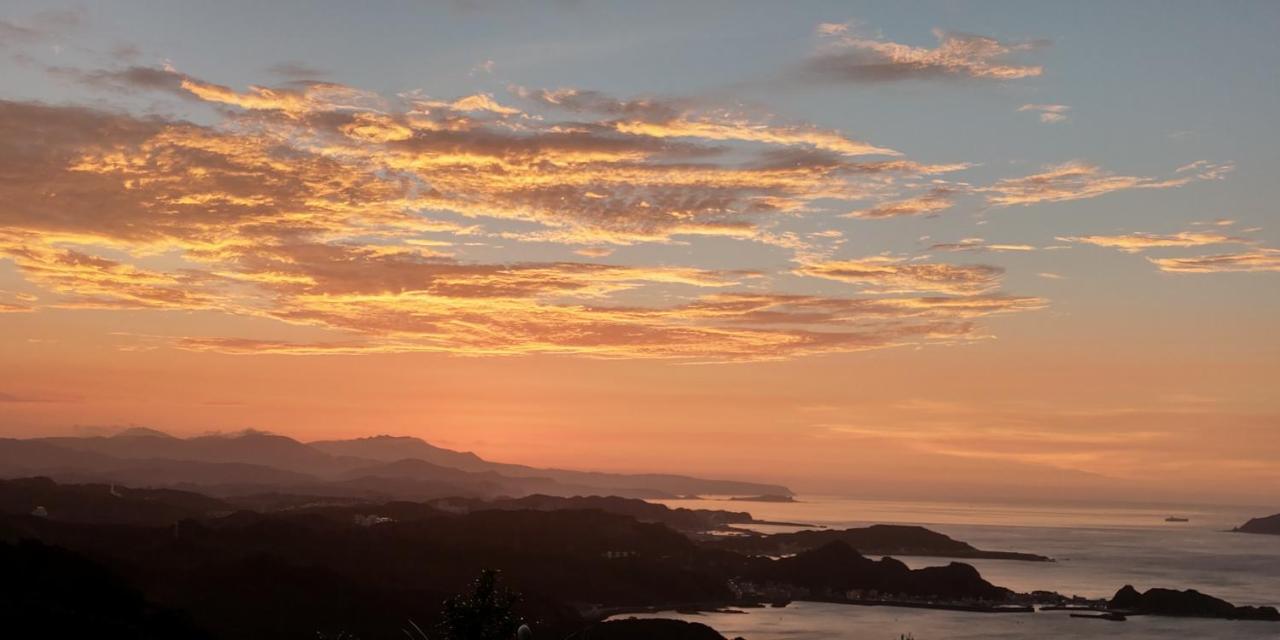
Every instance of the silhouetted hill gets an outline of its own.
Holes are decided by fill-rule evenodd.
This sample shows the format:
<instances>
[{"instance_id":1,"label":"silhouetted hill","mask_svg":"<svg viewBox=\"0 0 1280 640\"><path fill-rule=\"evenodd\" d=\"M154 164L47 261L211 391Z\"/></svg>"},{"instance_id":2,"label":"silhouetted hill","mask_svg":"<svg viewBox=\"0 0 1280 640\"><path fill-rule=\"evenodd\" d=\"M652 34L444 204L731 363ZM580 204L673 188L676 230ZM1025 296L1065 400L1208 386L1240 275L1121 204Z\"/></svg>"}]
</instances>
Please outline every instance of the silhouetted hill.
<instances>
[{"instance_id":1,"label":"silhouetted hill","mask_svg":"<svg viewBox=\"0 0 1280 640\"><path fill-rule=\"evenodd\" d=\"M724 636L705 624L671 619L622 619L598 623L585 629L576 637L587 640L725 640Z\"/></svg>"},{"instance_id":2,"label":"silhouetted hill","mask_svg":"<svg viewBox=\"0 0 1280 640\"><path fill-rule=\"evenodd\" d=\"M73 552L47 546L33 540L16 544L0 543L0 634L8 638L99 638L105 640L136 640L144 638L200 640L209 636L199 629L183 614L148 603L138 590L107 569Z\"/></svg>"},{"instance_id":3,"label":"silhouetted hill","mask_svg":"<svg viewBox=\"0 0 1280 640\"><path fill-rule=\"evenodd\" d=\"M50 475L61 482L112 482L136 486L169 487L190 487L215 495L235 495L256 487L299 487L321 483L319 479L313 476L262 465L230 462L199 462L187 460L152 459L154 460L118 461L108 468L97 470L55 472Z\"/></svg>"},{"instance_id":4,"label":"silhouetted hill","mask_svg":"<svg viewBox=\"0 0 1280 640\"><path fill-rule=\"evenodd\" d=\"M1009 590L993 585L982 578L973 566L953 562L946 566L912 570L900 561L887 557L877 560L867 558L842 541L832 541L820 547L764 564L757 565L754 579L784 583L808 588L818 595L825 593L842 598L848 590L876 591L883 594L896 594L919 597L930 596L957 599L1003 600L1013 594Z\"/></svg>"},{"instance_id":5,"label":"silhouetted hill","mask_svg":"<svg viewBox=\"0 0 1280 640\"><path fill-rule=\"evenodd\" d=\"M229 512L233 509L226 503L197 493L160 489L139 489L101 484L68 485L58 484L48 478L31 478L16 480L0 480L0 514L27 515L40 510L42 517L59 521L105 524L168 525L185 518L204 517L212 514Z\"/></svg>"},{"instance_id":6,"label":"silhouetted hill","mask_svg":"<svg viewBox=\"0 0 1280 640\"><path fill-rule=\"evenodd\" d=\"M1280 514L1276 514L1269 516L1250 519L1248 522L1233 530L1238 532L1264 534L1280 535Z\"/></svg>"},{"instance_id":7,"label":"silhouetted hill","mask_svg":"<svg viewBox=\"0 0 1280 640\"><path fill-rule=\"evenodd\" d=\"M524 497L490 500L486 501L453 499L441 502L441 508L464 512L498 509L503 510L532 510L547 511L592 509L631 517L642 522L660 523L679 531L698 532L717 530L732 524L747 524L755 521L750 513L713 510L678 508L673 509L661 504L651 503L637 499L612 496L584 496L564 497L541 495L532 495Z\"/></svg>"},{"instance_id":8,"label":"silhouetted hill","mask_svg":"<svg viewBox=\"0 0 1280 640\"><path fill-rule=\"evenodd\" d=\"M520 483L491 471L473 472L445 466L414 458L406 458L390 462L360 467L343 473L339 477L345 479L351 479L369 477L392 478L441 483L449 483L461 486L472 485L481 485L488 491L498 490L505 485L517 490Z\"/></svg>"},{"instance_id":9,"label":"silhouetted hill","mask_svg":"<svg viewBox=\"0 0 1280 640\"><path fill-rule=\"evenodd\" d=\"M717 547L745 554L778 556L804 552L837 542L842 542L866 555L925 556L1042 561L1051 560L1044 556L1025 553L980 550L967 543L955 540L943 534L918 526L888 525L873 525L869 527L840 530L806 530L788 533L726 537L709 543Z\"/></svg>"},{"instance_id":10,"label":"silhouetted hill","mask_svg":"<svg viewBox=\"0 0 1280 640\"><path fill-rule=\"evenodd\" d=\"M1117 592L1109 602L1109 608L1144 613L1174 616L1261 620L1280 620L1280 614L1275 607L1239 607L1220 599L1192 590L1181 591L1158 588L1154 588L1141 593L1130 585L1126 585Z\"/></svg>"},{"instance_id":11,"label":"silhouetted hill","mask_svg":"<svg viewBox=\"0 0 1280 640\"><path fill-rule=\"evenodd\" d=\"M353 636L366 640L403 637L402 628L410 618L430 629L443 597L459 591L484 568L500 568L509 586L526 595L522 617L533 622L541 637L564 637L587 626L578 611L599 611L603 608L724 606L737 598L731 585L744 580L781 586L795 596L842 597L849 588L915 597L999 599L1008 592L983 580L970 566L957 564L913 571L894 559L869 560L841 541L779 561L704 547L666 525L596 508L637 509L641 518L685 518L645 507L637 501L590 498L578 500L536 496L529 499L498 501L500 508L483 509L467 500L311 505L270 513L241 511L214 517L156 518L153 524L126 524L112 511L99 524L28 515L0 515L0 541L32 539L78 552L120 576L157 606L183 611L215 637L242 640ZM93 505L119 498L93 488L48 486L46 481L26 481L17 485L88 496ZM185 505L190 498L180 492L142 493L143 502ZM206 498L188 506L195 510L223 504ZM458 504L469 504L467 512L454 512Z\"/></svg>"}]
</instances>

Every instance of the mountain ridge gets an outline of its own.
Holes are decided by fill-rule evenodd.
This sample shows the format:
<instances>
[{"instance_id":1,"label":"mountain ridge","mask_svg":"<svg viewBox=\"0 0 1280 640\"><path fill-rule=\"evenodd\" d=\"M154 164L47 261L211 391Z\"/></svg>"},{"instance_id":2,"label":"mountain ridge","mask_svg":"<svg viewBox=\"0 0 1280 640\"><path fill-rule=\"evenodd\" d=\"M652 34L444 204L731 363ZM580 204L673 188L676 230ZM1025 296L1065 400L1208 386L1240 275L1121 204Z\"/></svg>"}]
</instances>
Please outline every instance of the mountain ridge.
<instances>
[{"instance_id":1,"label":"mountain ridge","mask_svg":"<svg viewBox=\"0 0 1280 640\"><path fill-rule=\"evenodd\" d=\"M535 467L484 460L474 453L441 448L417 437L384 435L353 439L304 442L286 436L257 431L180 438L149 428L133 427L109 436L62 436L25 439L0 439L0 477L47 476L62 481L118 482L141 486L184 488L197 487L219 495L280 491L321 496L376 496L419 499L450 496L509 497L538 494L565 496L609 494L635 498L658 498L701 493L748 495L767 493L792 495L788 487L744 481L702 478L675 474L628 474Z\"/></svg>"}]
</instances>

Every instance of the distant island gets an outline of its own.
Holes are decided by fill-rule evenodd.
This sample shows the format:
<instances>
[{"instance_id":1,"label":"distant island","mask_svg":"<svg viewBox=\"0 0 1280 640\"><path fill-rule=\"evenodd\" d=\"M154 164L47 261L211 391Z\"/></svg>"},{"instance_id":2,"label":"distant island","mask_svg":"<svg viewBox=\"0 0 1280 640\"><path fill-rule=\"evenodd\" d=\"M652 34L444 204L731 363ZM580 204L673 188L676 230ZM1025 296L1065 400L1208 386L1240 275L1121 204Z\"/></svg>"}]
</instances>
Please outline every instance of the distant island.
<instances>
[{"instance_id":1,"label":"distant island","mask_svg":"<svg viewBox=\"0 0 1280 640\"><path fill-rule=\"evenodd\" d=\"M788 503L793 503L798 501L791 495L767 494L763 494L754 496L737 496L728 498L730 501L759 502Z\"/></svg>"},{"instance_id":2,"label":"distant island","mask_svg":"<svg viewBox=\"0 0 1280 640\"><path fill-rule=\"evenodd\" d=\"M867 555L923 556L976 559L992 559L1051 562L1051 558L1041 555L1021 552L980 550L969 544L920 526L886 525L874 525L869 527L834 530L806 530L788 533L747 535L731 537L720 537L710 543L718 548L751 555L778 557L806 552L834 542L841 542Z\"/></svg>"},{"instance_id":3,"label":"distant island","mask_svg":"<svg viewBox=\"0 0 1280 640\"><path fill-rule=\"evenodd\" d=\"M1280 535L1280 514L1276 514L1270 516L1251 519L1239 527L1232 530L1236 532L1261 534Z\"/></svg>"},{"instance_id":4,"label":"distant island","mask_svg":"<svg viewBox=\"0 0 1280 640\"><path fill-rule=\"evenodd\" d=\"M1280 621L1280 611L1273 607L1236 606L1223 600L1192 590L1178 590L1155 588L1140 593L1132 585L1126 585L1115 594L1108 604L1111 611L1145 614L1191 617L1203 617L1227 619Z\"/></svg>"}]
</instances>

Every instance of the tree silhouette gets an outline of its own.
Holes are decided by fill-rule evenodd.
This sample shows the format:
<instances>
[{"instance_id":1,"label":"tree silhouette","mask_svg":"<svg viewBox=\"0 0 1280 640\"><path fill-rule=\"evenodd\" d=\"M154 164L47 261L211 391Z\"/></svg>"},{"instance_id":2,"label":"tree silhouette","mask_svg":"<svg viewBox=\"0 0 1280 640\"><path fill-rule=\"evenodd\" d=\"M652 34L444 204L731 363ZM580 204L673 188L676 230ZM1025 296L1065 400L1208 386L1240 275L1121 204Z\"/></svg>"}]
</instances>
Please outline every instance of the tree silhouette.
<instances>
[{"instance_id":1,"label":"tree silhouette","mask_svg":"<svg viewBox=\"0 0 1280 640\"><path fill-rule=\"evenodd\" d=\"M514 609L519 596L499 583L499 571L485 569L473 583L470 590L451 597L444 602L440 632L445 640L511 640L515 637L520 624Z\"/></svg>"}]
</instances>

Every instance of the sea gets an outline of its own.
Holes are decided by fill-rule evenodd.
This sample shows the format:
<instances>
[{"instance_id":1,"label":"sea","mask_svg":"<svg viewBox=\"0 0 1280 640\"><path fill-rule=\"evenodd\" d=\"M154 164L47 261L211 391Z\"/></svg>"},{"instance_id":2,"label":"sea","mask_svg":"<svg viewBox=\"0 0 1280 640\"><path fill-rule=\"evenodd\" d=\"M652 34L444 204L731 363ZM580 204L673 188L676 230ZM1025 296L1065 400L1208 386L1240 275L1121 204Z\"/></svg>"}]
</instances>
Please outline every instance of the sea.
<instances>
[{"instance_id":1,"label":"sea","mask_svg":"<svg viewBox=\"0 0 1280 640\"><path fill-rule=\"evenodd\" d=\"M1004 504L855 499L826 496L799 496L795 503L730 501L714 498L660 501L672 507L749 511L758 519L845 528L875 524L918 524L986 550L1018 551L1051 556L1052 563L1003 560L959 560L974 565L988 581L1018 591L1044 590L1093 598L1108 597L1127 583L1141 590L1156 587L1197 590L1242 605L1280 605L1280 536L1234 533L1229 530L1251 518L1280 511L1280 504L1269 507L1162 505ZM706 623L731 639L740 636L749 640L828 640L836 638L899 640L1112 638L1131 640L1162 638L1262 638L1280 640L1280 623L1134 616L1123 622L1071 618L1067 612L985 613L797 602L783 608L743 609L744 613L656 614ZM898 557L914 568L948 563L946 557ZM751 525L760 532L794 531L787 526ZM1186 518L1188 522L1166 522L1168 516Z\"/></svg>"}]
</instances>

